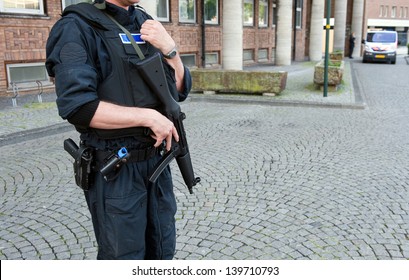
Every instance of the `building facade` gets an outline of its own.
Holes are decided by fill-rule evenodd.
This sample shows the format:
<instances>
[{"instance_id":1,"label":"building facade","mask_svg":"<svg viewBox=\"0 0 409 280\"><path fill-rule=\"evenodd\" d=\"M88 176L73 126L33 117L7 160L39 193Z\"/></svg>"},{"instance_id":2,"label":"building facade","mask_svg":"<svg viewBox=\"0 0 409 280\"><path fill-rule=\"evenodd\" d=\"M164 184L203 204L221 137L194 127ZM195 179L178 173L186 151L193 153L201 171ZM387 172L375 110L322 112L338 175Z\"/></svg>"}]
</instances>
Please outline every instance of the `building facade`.
<instances>
[{"instance_id":1,"label":"building facade","mask_svg":"<svg viewBox=\"0 0 409 280\"><path fill-rule=\"evenodd\" d=\"M322 59L325 9L327 0L140 0L140 4L156 19L160 20L176 41L184 63L190 67L200 67L232 69L241 69L247 65L262 63L277 65L289 65L293 61L317 60ZM0 96L11 95L17 87L20 93L35 92L42 86L44 91L53 90L53 85L48 77L44 67L46 42L50 29L60 16L66 6L80 2L91 2L91 0L0 0ZM372 24L372 2L394 2L383 0L372 1L358 0L332 0L331 15L332 21L332 47L347 50L348 44L346 39L353 30L357 35L357 41L360 41L366 29L365 19ZM406 11L409 6L408 0L400 0L401 4L396 4L396 15L400 16L402 6L402 21L408 20ZM375 13L380 13L380 5ZM382 23L385 27L388 23Z\"/></svg>"},{"instance_id":2,"label":"building facade","mask_svg":"<svg viewBox=\"0 0 409 280\"><path fill-rule=\"evenodd\" d=\"M370 6L368 2L366 6L367 25L368 29L377 29L390 30L397 31L399 36L399 44L403 46L407 45L408 41L409 31L409 0L393 0L389 1L381 0L374 0L370 2Z\"/></svg>"}]
</instances>

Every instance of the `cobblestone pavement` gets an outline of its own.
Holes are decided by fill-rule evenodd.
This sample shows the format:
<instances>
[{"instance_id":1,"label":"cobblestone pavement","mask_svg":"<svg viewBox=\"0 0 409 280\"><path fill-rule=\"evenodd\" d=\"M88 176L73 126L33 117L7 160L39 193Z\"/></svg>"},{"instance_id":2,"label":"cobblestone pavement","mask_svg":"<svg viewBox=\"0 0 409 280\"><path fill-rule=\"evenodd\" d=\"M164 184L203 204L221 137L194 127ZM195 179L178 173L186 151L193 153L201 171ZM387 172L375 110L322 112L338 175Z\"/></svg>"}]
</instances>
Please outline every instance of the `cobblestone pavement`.
<instances>
[{"instance_id":1,"label":"cobblestone pavement","mask_svg":"<svg viewBox=\"0 0 409 280\"><path fill-rule=\"evenodd\" d=\"M407 162L409 155L409 82L408 77L409 67L401 55L396 65L364 64L357 60L347 61L349 75L342 91L322 101L317 93L313 94L305 87L310 76L311 64L292 65L287 89L278 100L271 97L238 98L240 102L231 102L231 97L209 96L194 96L181 106L187 117L185 124L196 175L202 178L193 195L189 195L177 168L172 162L178 207L177 218L177 248L176 259L374 259L409 259L409 167ZM80 190L73 182L72 161L62 148L62 141L68 137L78 139L77 133L58 118L56 108L52 103L34 104L22 104L18 109L5 105L0 112L0 152L3 157L0 169L0 259L96 259L96 246L89 214ZM293 87L303 82L303 90Z\"/></svg>"}]
</instances>

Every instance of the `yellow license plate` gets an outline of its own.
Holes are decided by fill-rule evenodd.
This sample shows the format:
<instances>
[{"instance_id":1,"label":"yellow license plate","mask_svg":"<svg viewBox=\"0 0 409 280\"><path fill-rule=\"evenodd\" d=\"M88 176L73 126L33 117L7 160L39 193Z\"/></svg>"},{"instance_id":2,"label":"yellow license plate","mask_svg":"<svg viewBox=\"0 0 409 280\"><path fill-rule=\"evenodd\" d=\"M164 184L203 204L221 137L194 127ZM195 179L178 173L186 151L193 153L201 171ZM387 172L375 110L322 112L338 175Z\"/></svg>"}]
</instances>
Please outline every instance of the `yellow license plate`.
<instances>
[{"instance_id":1,"label":"yellow license plate","mask_svg":"<svg viewBox=\"0 0 409 280\"><path fill-rule=\"evenodd\" d=\"M385 58L385 55L375 55L375 58Z\"/></svg>"}]
</instances>

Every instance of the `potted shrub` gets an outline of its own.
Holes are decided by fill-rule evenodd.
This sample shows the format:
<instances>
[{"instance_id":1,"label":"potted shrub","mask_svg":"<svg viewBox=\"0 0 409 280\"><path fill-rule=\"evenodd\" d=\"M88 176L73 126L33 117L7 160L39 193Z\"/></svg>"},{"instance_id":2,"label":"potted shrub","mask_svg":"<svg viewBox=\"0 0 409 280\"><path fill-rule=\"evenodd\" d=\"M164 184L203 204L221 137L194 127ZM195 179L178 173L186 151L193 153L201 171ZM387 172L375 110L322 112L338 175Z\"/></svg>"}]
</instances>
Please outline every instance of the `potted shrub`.
<instances>
[{"instance_id":1,"label":"potted shrub","mask_svg":"<svg viewBox=\"0 0 409 280\"><path fill-rule=\"evenodd\" d=\"M407 45L408 53L409 56L409 42Z\"/></svg>"}]
</instances>

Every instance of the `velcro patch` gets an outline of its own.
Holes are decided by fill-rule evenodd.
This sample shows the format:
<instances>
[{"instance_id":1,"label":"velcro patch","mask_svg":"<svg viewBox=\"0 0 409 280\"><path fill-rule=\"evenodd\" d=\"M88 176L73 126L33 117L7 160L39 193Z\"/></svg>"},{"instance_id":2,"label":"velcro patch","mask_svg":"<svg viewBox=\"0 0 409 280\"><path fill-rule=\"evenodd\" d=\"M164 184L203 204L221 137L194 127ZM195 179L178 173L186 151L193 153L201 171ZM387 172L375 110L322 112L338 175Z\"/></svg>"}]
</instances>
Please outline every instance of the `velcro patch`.
<instances>
[{"instance_id":1,"label":"velcro patch","mask_svg":"<svg viewBox=\"0 0 409 280\"><path fill-rule=\"evenodd\" d=\"M145 41L141 39L141 34L139 33L138 33L131 34L137 44L145 44ZM119 33L119 35L123 44L131 44L131 42L125 33Z\"/></svg>"}]
</instances>

